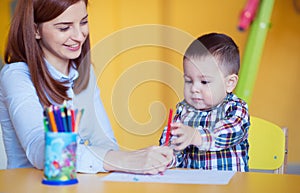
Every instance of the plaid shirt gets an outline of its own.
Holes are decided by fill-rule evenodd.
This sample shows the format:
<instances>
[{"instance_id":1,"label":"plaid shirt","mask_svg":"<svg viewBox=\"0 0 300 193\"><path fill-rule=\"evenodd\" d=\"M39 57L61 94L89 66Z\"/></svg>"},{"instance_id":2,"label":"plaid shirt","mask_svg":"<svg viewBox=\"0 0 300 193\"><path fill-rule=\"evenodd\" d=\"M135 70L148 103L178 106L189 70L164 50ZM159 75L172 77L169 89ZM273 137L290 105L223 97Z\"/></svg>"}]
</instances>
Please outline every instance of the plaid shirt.
<instances>
[{"instance_id":1,"label":"plaid shirt","mask_svg":"<svg viewBox=\"0 0 300 193\"><path fill-rule=\"evenodd\" d=\"M179 121L186 125L196 128L200 133L202 137L202 145L200 146L189 145L183 150L175 153L175 159L172 165L181 168L187 168L211 170L223 170L248 171L248 131L250 123L247 104L235 95L231 93L229 93L222 103L212 109L205 111L198 110L187 104L185 100L177 104L177 109L173 121L175 122ZM164 144L166 136L166 126L160 140L160 144Z\"/></svg>"}]
</instances>

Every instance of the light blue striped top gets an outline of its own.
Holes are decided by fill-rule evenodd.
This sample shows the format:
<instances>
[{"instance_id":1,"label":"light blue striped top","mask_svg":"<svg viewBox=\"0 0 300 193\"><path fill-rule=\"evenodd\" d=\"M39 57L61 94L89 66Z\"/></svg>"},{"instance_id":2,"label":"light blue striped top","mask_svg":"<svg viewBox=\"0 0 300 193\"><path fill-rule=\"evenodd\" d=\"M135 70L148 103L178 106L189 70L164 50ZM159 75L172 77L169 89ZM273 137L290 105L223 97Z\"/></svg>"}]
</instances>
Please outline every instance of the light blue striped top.
<instances>
[{"instance_id":1,"label":"light blue striped top","mask_svg":"<svg viewBox=\"0 0 300 193\"><path fill-rule=\"evenodd\" d=\"M38 98L35 88L32 83L30 73L27 64L22 62L5 65L2 69L0 75L0 122L2 127L3 137L7 158L7 168L35 167L39 169L43 169L44 163L44 136L43 113L43 107ZM85 108L84 116L82 117L78 132L79 134L77 152L77 171L87 173L91 173L104 172L103 165L103 159L107 151L118 148L111 126L100 98L100 92L98 88L96 79L92 67L91 69L89 85L87 89L75 96L72 88L73 82L78 76L76 69L71 68L68 76L64 75L55 69L51 64L47 63L48 70L56 80L63 81L67 80L70 82L67 86L69 87L68 94L74 100L68 101L68 105L78 109Z\"/></svg>"}]
</instances>

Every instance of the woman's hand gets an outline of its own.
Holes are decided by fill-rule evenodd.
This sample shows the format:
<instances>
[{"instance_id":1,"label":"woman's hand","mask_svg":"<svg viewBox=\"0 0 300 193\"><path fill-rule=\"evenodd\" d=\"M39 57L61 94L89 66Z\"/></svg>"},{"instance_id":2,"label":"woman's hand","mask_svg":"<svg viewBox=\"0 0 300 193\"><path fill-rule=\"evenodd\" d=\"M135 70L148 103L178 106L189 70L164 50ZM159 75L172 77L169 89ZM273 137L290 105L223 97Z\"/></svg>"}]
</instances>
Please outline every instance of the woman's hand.
<instances>
[{"instance_id":1,"label":"woman's hand","mask_svg":"<svg viewBox=\"0 0 300 193\"><path fill-rule=\"evenodd\" d=\"M173 137L171 143L171 144L176 151L182 150L186 148L187 146L192 145L200 146L202 143L202 141L200 133L194 128L183 124L179 122L176 122L171 124L171 134L176 137Z\"/></svg>"},{"instance_id":2,"label":"woman's hand","mask_svg":"<svg viewBox=\"0 0 300 193\"><path fill-rule=\"evenodd\" d=\"M151 147L134 152L135 156L136 164L134 164L140 168L141 168L141 173L146 174L155 174L160 173L166 170L168 165L171 163L173 155L173 151L171 148L162 146L161 147L157 146L153 146Z\"/></svg>"},{"instance_id":3,"label":"woman's hand","mask_svg":"<svg viewBox=\"0 0 300 193\"><path fill-rule=\"evenodd\" d=\"M149 174L157 174L162 172L166 170L168 165L171 163L173 156L173 151L171 148L164 146L153 146L147 148L135 151L130 152L120 151L111 151L106 154L104 162L104 168L109 171L119 171L132 173Z\"/></svg>"}]
</instances>

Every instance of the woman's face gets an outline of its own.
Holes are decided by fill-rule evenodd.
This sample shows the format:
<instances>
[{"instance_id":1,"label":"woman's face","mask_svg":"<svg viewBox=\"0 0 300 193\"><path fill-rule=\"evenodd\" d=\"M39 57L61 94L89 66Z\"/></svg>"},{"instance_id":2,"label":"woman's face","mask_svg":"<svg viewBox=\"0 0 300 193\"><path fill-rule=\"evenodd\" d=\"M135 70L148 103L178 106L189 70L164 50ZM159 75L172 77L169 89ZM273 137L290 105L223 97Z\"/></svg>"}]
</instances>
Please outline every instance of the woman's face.
<instances>
[{"instance_id":1,"label":"woman's face","mask_svg":"<svg viewBox=\"0 0 300 193\"><path fill-rule=\"evenodd\" d=\"M74 4L67 9L60 15L54 19L50 21L39 24L37 27L36 39L38 39L41 47L43 51L44 55L48 62L54 66L58 70L64 74L68 74L68 65L70 59L76 59L81 53L83 45L89 33L88 22L88 14L87 16L86 4L82 1L77 2L79 3Z\"/></svg>"}]
</instances>

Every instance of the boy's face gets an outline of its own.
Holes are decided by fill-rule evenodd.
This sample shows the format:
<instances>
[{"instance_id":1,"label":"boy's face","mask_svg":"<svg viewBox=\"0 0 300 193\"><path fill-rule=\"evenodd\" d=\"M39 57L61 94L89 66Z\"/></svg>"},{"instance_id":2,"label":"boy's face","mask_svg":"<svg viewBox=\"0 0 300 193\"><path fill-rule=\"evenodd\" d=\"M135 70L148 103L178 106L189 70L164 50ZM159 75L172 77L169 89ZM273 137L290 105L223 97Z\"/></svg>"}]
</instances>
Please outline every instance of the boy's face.
<instances>
[{"instance_id":1,"label":"boy's face","mask_svg":"<svg viewBox=\"0 0 300 193\"><path fill-rule=\"evenodd\" d=\"M228 92L232 92L236 84L237 80L237 75L224 76L221 70L214 60L210 57L204 57L200 58L192 57L184 60L183 64L184 70L184 97L188 104L199 110L206 110L211 108L221 103L226 96ZM234 76L236 79L235 83L231 80L230 76ZM234 83L233 89L231 83Z\"/></svg>"}]
</instances>

